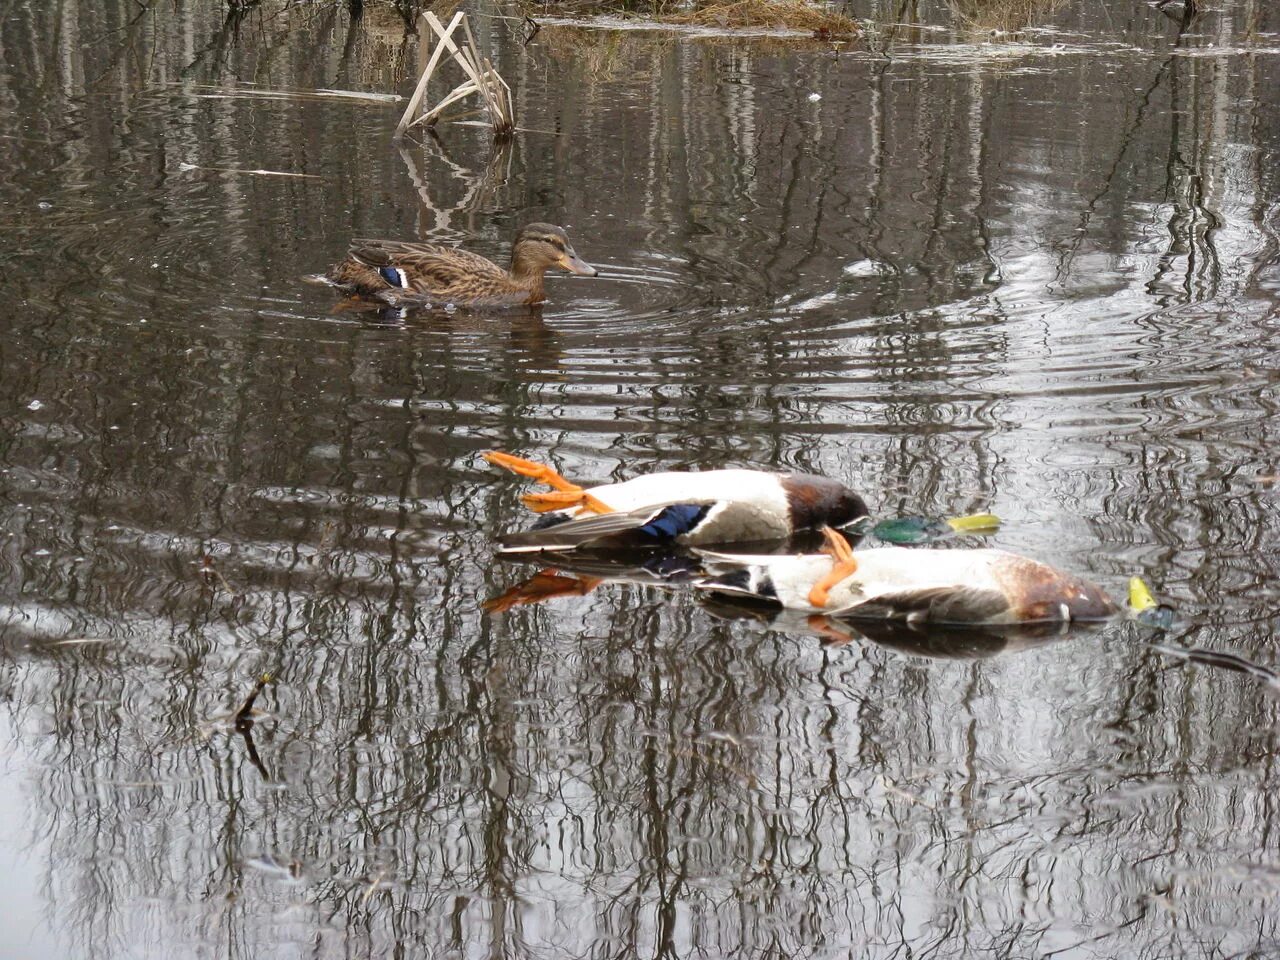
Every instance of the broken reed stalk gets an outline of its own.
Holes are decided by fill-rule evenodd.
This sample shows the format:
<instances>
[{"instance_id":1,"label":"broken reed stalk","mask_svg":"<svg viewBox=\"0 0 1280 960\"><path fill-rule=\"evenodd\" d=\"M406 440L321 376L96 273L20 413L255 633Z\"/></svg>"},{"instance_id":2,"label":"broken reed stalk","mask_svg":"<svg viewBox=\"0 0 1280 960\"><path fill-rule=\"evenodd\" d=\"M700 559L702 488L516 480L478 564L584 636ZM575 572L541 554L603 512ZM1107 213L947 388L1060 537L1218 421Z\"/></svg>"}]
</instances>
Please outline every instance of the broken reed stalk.
<instances>
[{"instance_id":1,"label":"broken reed stalk","mask_svg":"<svg viewBox=\"0 0 1280 960\"><path fill-rule=\"evenodd\" d=\"M440 118L445 108L472 94L480 94L496 137L506 137L514 130L514 112L510 89L487 59L480 54L465 13L456 12L446 27L434 13L426 11L421 18L427 29L422 32L423 44L429 44L432 33L438 39L395 132L394 139L399 140L409 128L420 122L432 127ZM441 62L446 52L467 76L468 80L454 89L435 106L414 119L414 115L422 105L428 83ZM453 36L460 26L464 36L461 45L454 41Z\"/></svg>"}]
</instances>

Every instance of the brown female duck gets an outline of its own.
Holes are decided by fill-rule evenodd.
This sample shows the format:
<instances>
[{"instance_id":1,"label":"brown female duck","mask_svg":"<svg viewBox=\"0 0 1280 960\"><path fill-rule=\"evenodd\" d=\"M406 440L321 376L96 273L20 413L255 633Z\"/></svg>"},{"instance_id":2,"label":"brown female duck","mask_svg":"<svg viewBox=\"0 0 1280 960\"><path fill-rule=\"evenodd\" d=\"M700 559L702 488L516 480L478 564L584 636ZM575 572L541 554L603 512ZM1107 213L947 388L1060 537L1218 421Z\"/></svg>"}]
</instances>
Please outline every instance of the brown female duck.
<instances>
[{"instance_id":1,"label":"brown female duck","mask_svg":"<svg viewBox=\"0 0 1280 960\"><path fill-rule=\"evenodd\" d=\"M553 266L583 276L596 276L598 271L578 257L561 226L535 222L522 228L514 240L510 271L477 254L437 244L358 239L353 241L346 259L330 268L328 280L343 290L397 304L449 304L479 306L508 306L539 303L545 300L544 273Z\"/></svg>"}]
</instances>

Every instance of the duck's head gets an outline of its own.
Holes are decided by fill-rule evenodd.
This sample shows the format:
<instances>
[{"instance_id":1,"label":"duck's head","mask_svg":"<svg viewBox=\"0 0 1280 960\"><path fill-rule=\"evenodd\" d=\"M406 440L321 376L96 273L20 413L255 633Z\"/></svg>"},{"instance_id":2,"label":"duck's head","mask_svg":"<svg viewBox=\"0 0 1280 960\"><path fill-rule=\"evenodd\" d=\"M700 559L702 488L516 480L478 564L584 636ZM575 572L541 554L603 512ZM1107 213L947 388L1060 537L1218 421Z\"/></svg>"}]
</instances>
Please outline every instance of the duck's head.
<instances>
[{"instance_id":1,"label":"duck's head","mask_svg":"<svg viewBox=\"0 0 1280 960\"><path fill-rule=\"evenodd\" d=\"M824 526L839 528L847 527L869 515L869 510L861 497L843 484L825 477L807 474L787 474L782 477L782 485L787 497L792 529L796 531L818 529Z\"/></svg>"},{"instance_id":2,"label":"duck's head","mask_svg":"<svg viewBox=\"0 0 1280 960\"><path fill-rule=\"evenodd\" d=\"M512 253L512 273L516 276L542 273L554 267L576 274L595 277L599 271L578 257L563 228L545 223L533 223L522 228L516 238Z\"/></svg>"}]
</instances>

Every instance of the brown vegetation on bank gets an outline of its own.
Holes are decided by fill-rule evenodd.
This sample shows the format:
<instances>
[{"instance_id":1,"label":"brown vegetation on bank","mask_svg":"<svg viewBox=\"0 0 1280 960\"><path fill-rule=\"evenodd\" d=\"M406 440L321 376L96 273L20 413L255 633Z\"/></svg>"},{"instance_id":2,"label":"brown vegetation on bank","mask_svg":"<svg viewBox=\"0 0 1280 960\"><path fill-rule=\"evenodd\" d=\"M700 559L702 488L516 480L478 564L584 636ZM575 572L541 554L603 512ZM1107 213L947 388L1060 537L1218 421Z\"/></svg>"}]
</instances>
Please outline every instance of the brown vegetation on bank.
<instances>
[{"instance_id":1,"label":"brown vegetation on bank","mask_svg":"<svg viewBox=\"0 0 1280 960\"><path fill-rule=\"evenodd\" d=\"M808 34L822 40L845 40L860 36L862 31L857 21L825 3L802 0L697 0L693 3L674 4L658 0L647 2L631 0L586 0L586 2L558 3L552 6L527 2L526 9L532 19L554 12L557 16L589 19L594 16L607 15L664 26L678 26L724 30L766 30Z\"/></svg>"},{"instance_id":2,"label":"brown vegetation on bank","mask_svg":"<svg viewBox=\"0 0 1280 960\"><path fill-rule=\"evenodd\" d=\"M1040 18L1048 16L1061 4L1063 0L950 0L951 9L965 27L976 30L1011 33L1023 30Z\"/></svg>"},{"instance_id":3,"label":"brown vegetation on bank","mask_svg":"<svg viewBox=\"0 0 1280 960\"><path fill-rule=\"evenodd\" d=\"M799 0L708 0L689 10L676 13L660 13L654 18L664 22L689 25L731 29L754 28L798 30L831 37L852 37L861 33L858 24L851 18L830 8Z\"/></svg>"}]
</instances>

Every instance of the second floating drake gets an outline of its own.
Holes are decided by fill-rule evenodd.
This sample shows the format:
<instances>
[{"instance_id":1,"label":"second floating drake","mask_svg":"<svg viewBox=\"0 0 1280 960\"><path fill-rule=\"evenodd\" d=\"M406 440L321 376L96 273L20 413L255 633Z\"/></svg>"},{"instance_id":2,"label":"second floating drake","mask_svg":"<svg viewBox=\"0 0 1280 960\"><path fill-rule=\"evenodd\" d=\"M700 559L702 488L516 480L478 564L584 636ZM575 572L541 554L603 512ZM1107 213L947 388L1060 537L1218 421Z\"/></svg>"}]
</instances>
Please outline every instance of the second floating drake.
<instances>
[{"instance_id":1,"label":"second floating drake","mask_svg":"<svg viewBox=\"0 0 1280 960\"><path fill-rule=\"evenodd\" d=\"M800 531L846 526L869 514L863 499L839 482L816 475L740 469L653 473L620 483L587 488L571 483L550 467L495 451L484 455L489 462L553 487L552 492L526 494L524 504L545 517L532 529L500 538L505 552L563 552L581 549L652 548L673 545L700 545L784 539Z\"/></svg>"},{"instance_id":2,"label":"second floating drake","mask_svg":"<svg viewBox=\"0 0 1280 960\"><path fill-rule=\"evenodd\" d=\"M850 619L899 619L914 623L986 625L1052 623L1107 620L1122 609L1096 585L1029 558L994 549L925 550L891 547L854 551L840 532L827 528L827 553L795 556L773 556L712 554L707 559L726 571L697 585L700 589L774 603L786 608Z\"/></svg>"},{"instance_id":3,"label":"second floating drake","mask_svg":"<svg viewBox=\"0 0 1280 960\"><path fill-rule=\"evenodd\" d=\"M577 275L596 276L599 271L578 257L563 228L545 223L533 223L521 228L514 241L509 271L477 254L438 244L362 239L354 240L345 259L331 268L326 279L341 290L398 305L512 306L538 304L545 300L544 273L554 267Z\"/></svg>"}]
</instances>

